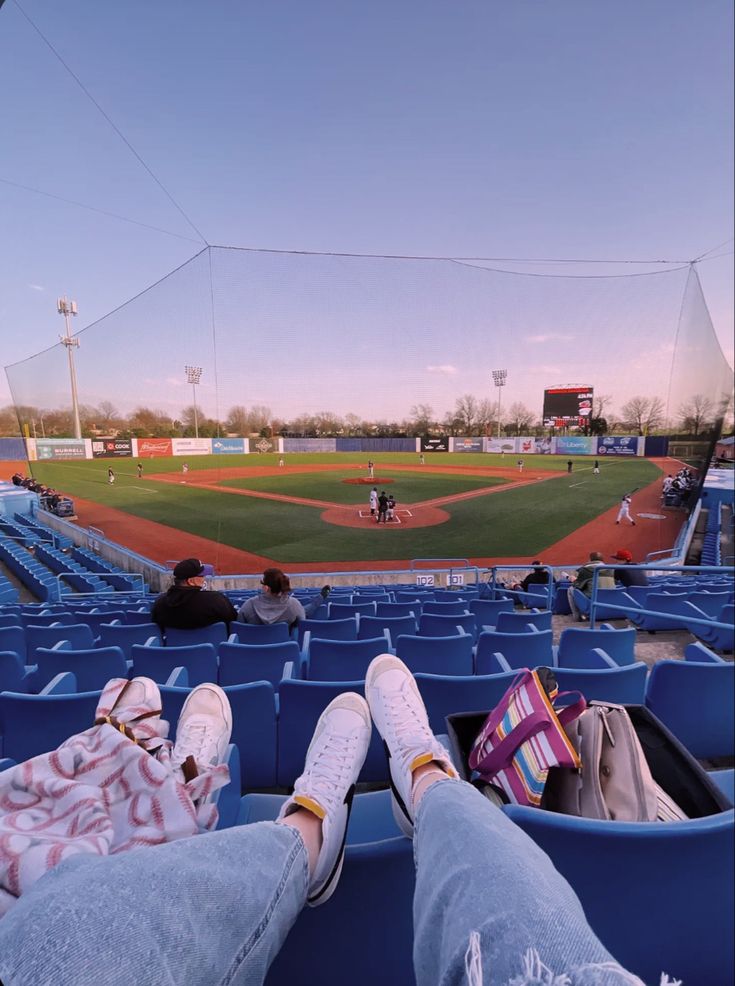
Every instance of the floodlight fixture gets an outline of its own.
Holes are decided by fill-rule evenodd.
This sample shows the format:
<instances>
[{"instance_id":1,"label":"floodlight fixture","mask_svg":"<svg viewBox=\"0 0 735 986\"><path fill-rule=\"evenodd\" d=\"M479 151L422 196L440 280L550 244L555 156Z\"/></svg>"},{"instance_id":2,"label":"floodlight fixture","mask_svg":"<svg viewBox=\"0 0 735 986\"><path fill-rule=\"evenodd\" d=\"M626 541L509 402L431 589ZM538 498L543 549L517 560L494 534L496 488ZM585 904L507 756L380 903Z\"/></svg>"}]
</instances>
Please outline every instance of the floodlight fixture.
<instances>
[{"instance_id":1,"label":"floodlight fixture","mask_svg":"<svg viewBox=\"0 0 735 986\"><path fill-rule=\"evenodd\" d=\"M498 390L497 420L498 422L498 436L500 436L501 428L501 408L502 388L506 385L507 377L507 369L498 369L491 371L495 386Z\"/></svg>"},{"instance_id":2,"label":"floodlight fixture","mask_svg":"<svg viewBox=\"0 0 735 986\"><path fill-rule=\"evenodd\" d=\"M81 432L76 375L73 354L73 350L80 345L78 338L72 335L70 319L78 314L77 302L60 296L57 300L57 313L63 315L65 322L66 334L60 336L60 340L67 350L69 366L74 432L74 436L81 441Z\"/></svg>"},{"instance_id":3,"label":"floodlight fixture","mask_svg":"<svg viewBox=\"0 0 735 986\"><path fill-rule=\"evenodd\" d=\"M198 440L198 414L196 398L196 387L200 382L201 377L203 370L201 366L185 365L185 370L187 377L187 382L192 385L194 414L195 436Z\"/></svg>"}]
</instances>

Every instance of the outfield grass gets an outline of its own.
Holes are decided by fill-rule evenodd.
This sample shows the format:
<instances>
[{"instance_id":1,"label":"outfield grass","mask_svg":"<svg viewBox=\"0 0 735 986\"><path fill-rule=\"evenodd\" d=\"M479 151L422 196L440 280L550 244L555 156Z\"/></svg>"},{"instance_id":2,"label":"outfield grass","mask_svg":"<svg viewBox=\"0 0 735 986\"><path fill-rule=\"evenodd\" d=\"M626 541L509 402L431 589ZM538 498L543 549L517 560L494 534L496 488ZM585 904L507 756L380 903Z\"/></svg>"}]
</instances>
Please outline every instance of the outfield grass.
<instances>
[{"instance_id":1,"label":"outfield grass","mask_svg":"<svg viewBox=\"0 0 735 986\"><path fill-rule=\"evenodd\" d=\"M258 499L136 478L134 460L94 460L68 463L34 462L32 471L38 479L68 493L286 563L293 562L363 561L434 557L530 556L538 553L617 503L624 491L651 483L661 471L645 459L601 461L602 475L593 477L590 457L576 458L573 476L566 475L566 459L530 456L525 460L528 469L559 472L557 478L452 504L445 508L452 518L445 524L428 528L383 530L336 527L320 520L321 508ZM431 474L431 465L509 465L507 456L462 454L428 456L424 472L401 475L393 488L405 502L461 491L456 480L471 482L473 488L493 483L489 478ZM244 480L245 486L278 481L278 493L287 491L279 484L286 483L290 494L336 501L335 490L358 493L357 503L366 500L369 487L351 487L333 479L338 473L326 472ZM190 470L275 465L279 456L233 456L191 457ZM181 458L143 460L146 473L181 472ZM378 475L391 462L419 463L416 455L374 455ZM286 456L286 464L340 461L335 454ZM409 476L423 490L448 484L441 493L407 495ZM107 485L106 472L111 463L118 477L114 486ZM342 461L361 464L364 456L342 454Z\"/></svg>"}]
</instances>

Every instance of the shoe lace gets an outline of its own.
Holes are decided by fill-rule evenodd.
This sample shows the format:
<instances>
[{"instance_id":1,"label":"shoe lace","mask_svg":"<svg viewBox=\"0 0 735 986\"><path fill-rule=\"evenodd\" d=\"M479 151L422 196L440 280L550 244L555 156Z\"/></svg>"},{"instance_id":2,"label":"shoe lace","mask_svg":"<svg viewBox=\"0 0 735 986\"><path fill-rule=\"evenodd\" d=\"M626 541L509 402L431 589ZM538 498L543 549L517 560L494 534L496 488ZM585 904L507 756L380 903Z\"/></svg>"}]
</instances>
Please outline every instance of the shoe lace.
<instances>
[{"instance_id":1,"label":"shoe lace","mask_svg":"<svg viewBox=\"0 0 735 986\"><path fill-rule=\"evenodd\" d=\"M174 753L175 759L183 761L189 756L193 756L198 764L206 762L211 759L212 749L215 745L211 729L205 721L192 718L185 725L177 737Z\"/></svg>"},{"instance_id":2,"label":"shoe lace","mask_svg":"<svg viewBox=\"0 0 735 986\"><path fill-rule=\"evenodd\" d=\"M357 738L355 734L332 734L326 737L322 748L307 772L305 786L318 795L323 808L330 810L344 795L345 783L354 766Z\"/></svg>"},{"instance_id":3,"label":"shoe lace","mask_svg":"<svg viewBox=\"0 0 735 986\"><path fill-rule=\"evenodd\" d=\"M434 749L434 738L425 721L419 714L414 704L407 701L402 689L386 695L387 715L397 742L397 753L403 767L407 766L416 756L417 751L423 752Z\"/></svg>"}]
</instances>

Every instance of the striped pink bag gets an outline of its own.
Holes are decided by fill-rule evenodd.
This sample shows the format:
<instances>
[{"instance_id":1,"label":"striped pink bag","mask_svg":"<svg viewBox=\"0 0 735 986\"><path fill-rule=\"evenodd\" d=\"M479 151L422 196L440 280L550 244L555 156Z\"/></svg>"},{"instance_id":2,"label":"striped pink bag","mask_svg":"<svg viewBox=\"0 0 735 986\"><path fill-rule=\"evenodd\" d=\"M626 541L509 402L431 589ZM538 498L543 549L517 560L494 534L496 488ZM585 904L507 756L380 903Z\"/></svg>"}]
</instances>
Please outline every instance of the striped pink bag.
<instances>
[{"instance_id":1,"label":"striped pink bag","mask_svg":"<svg viewBox=\"0 0 735 986\"><path fill-rule=\"evenodd\" d=\"M509 802L529 806L540 806L549 768L554 767L580 768L581 761L564 728L581 714L587 706L584 697L578 692L558 693L553 673L544 668L538 671L525 669L520 673L494 710L488 716L470 751L469 766L483 780L501 788ZM577 695L577 702L557 711L553 705L561 696Z\"/></svg>"}]
</instances>

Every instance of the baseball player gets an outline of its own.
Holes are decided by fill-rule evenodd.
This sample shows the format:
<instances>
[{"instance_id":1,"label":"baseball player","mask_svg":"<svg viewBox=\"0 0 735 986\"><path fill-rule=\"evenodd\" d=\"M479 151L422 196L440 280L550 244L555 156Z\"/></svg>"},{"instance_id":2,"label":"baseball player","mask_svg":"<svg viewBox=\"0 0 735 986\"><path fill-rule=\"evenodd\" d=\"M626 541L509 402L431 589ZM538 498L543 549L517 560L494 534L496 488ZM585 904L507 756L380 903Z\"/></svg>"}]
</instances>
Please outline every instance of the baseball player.
<instances>
[{"instance_id":1,"label":"baseball player","mask_svg":"<svg viewBox=\"0 0 735 986\"><path fill-rule=\"evenodd\" d=\"M140 461L137 465L137 479L141 479L143 475L143 465Z\"/></svg>"},{"instance_id":2,"label":"baseball player","mask_svg":"<svg viewBox=\"0 0 735 986\"><path fill-rule=\"evenodd\" d=\"M370 511L371 517L375 516L378 509L378 494L377 487L373 487L369 495Z\"/></svg>"},{"instance_id":3,"label":"baseball player","mask_svg":"<svg viewBox=\"0 0 735 986\"><path fill-rule=\"evenodd\" d=\"M595 460L593 470L593 475L599 475L600 471L599 460Z\"/></svg>"},{"instance_id":4,"label":"baseball player","mask_svg":"<svg viewBox=\"0 0 735 986\"><path fill-rule=\"evenodd\" d=\"M107 472L108 478L108 484L113 485L115 482L115 474L112 468L108 468Z\"/></svg>"},{"instance_id":5,"label":"baseball player","mask_svg":"<svg viewBox=\"0 0 735 986\"><path fill-rule=\"evenodd\" d=\"M630 508L632 501L632 497L630 494L626 493L621 500L616 522L619 525L622 519L627 519L631 522L632 526L636 526L636 523L630 514Z\"/></svg>"},{"instance_id":6,"label":"baseball player","mask_svg":"<svg viewBox=\"0 0 735 986\"><path fill-rule=\"evenodd\" d=\"M374 478L374 463L372 460L368 460L367 466L369 478L372 479Z\"/></svg>"},{"instance_id":7,"label":"baseball player","mask_svg":"<svg viewBox=\"0 0 735 986\"><path fill-rule=\"evenodd\" d=\"M523 472L524 465L524 461L523 459L519 459L518 458L517 463L519 473Z\"/></svg>"},{"instance_id":8,"label":"baseball player","mask_svg":"<svg viewBox=\"0 0 735 986\"><path fill-rule=\"evenodd\" d=\"M392 494L388 496L387 509L387 521L395 521L395 509L396 503L395 499Z\"/></svg>"}]
</instances>

